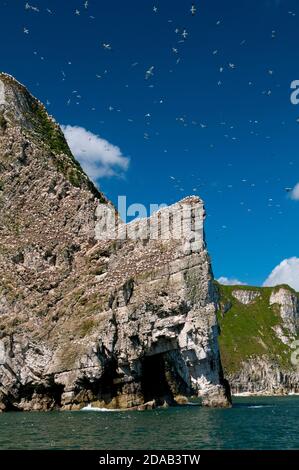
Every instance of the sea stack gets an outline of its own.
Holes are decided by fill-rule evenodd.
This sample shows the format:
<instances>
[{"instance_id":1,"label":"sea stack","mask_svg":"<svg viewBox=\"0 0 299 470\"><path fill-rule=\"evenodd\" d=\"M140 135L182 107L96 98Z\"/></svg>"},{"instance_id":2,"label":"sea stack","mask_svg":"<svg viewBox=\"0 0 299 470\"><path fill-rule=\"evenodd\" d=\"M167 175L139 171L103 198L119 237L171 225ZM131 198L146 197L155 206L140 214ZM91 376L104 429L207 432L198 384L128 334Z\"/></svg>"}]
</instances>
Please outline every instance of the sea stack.
<instances>
[{"instance_id":1,"label":"sea stack","mask_svg":"<svg viewBox=\"0 0 299 470\"><path fill-rule=\"evenodd\" d=\"M223 377L218 345L218 326L216 316L217 296L203 231L204 209L201 198L190 197L160 211L149 218L126 225L119 220L112 204L91 182L71 153L60 127L47 113L43 105L28 92L26 88L9 75L0 74L0 410L76 410L88 405L112 408L139 409L183 403L192 395L201 396L205 406L225 407L230 405L229 389ZM114 228L107 221L115 221Z\"/></svg>"}]
</instances>

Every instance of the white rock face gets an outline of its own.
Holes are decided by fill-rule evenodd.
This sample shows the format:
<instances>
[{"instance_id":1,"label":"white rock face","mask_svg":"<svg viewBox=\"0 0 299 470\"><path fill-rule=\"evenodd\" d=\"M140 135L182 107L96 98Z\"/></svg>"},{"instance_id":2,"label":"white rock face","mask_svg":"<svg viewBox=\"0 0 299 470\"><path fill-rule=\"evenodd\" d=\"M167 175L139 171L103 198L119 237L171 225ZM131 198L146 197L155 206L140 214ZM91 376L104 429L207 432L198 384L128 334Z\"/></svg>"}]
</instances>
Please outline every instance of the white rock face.
<instances>
[{"instance_id":1,"label":"white rock face","mask_svg":"<svg viewBox=\"0 0 299 470\"><path fill-rule=\"evenodd\" d=\"M22 409L45 409L55 406L55 399L49 385L50 377L54 388L61 389L60 404L65 409L74 409L92 402L104 407L132 408L153 400L160 404L164 402L171 404L176 396L196 394L203 397L203 403L207 406L227 406L229 401L223 377L218 346L218 329L216 317L216 299L210 265L200 225L191 225L189 231L183 231L180 239L155 239L119 240L116 248L114 240L100 242L85 254L86 259L99 259L99 266L105 265L105 273L93 277L88 271L78 272L78 281L88 275L92 285L83 285L85 293L97 292L100 296L98 303L86 318L85 308L72 311L72 320L57 322L54 337L51 332L48 340L37 343L30 338L30 333L15 334L12 341L6 340L7 359L0 369L0 379L7 394L14 393L13 406ZM27 269L43 275L46 266L40 264L40 256L34 254L30 264L27 252L23 257L14 258ZM183 200L174 206L174 211L180 212L188 205L203 218L203 202L195 196ZM29 399L22 396L22 387L16 389L15 376L20 376L25 391L28 383L45 389L45 395L33 396ZM77 333L81 315L91 324L99 324L83 337ZM59 315L64 308L61 303L48 317ZM75 264L83 264L79 256Z\"/></svg>"},{"instance_id":2,"label":"white rock face","mask_svg":"<svg viewBox=\"0 0 299 470\"><path fill-rule=\"evenodd\" d=\"M238 372L235 373L228 376L231 388L233 394L272 395L283 395L295 393L299 393L299 375L298 371L283 370L273 361L266 357L259 357L250 359L243 363Z\"/></svg>"},{"instance_id":3,"label":"white rock face","mask_svg":"<svg viewBox=\"0 0 299 470\"><path fill-rule=\"evenodd\" d=\"M241 303L245 305L251 304L253 302L259 297L260 297L260 293L258 291L242 290L237 290L237 289L232 292L233 297L234 297Z\"/></svg>"},{"instance_id":4,"label":"white rock face","mask_svg":"<svg viewBox=\"0 0 299 470\"><path fill-rule=\"evenodd\" d=\"M101 365L109 360L109 355L116 358L116 373L118 377L119 389L117 400L113 395L109 406L124 408L142 405L144 398L148 401L158 397L148 395L142 384L146 379L148 367L153 368L151 379L153 383L163 382L163 374L159 378L159 369L168 369L169 384L165 386L164 394L167 401L167 389L171 389L172 395L189 395L193 393L204 397L205 406L227 406L227 400L223 386L221 367L219 356L217 323L215 314L216 306L216 299L203 235L202 224L191 224L188 230L183 230L179 236L172 238L151 238L151 233L145 229L156 224L157 216L153 215L154 223L150 219L130 223L130 227L121 225L121 233L138 233L138 237L133 240L122 235L118 241L119 247L111 258L104 258L108 264L106 275L98 278L99 286L110 290L110 309L105 308L102 314L106 319L101 328L101 350L108 352L101 356ZM78 402L74 390L81 374L81 370L59 373L64 367L64 346L55 352L48 374L56 374L57 380L66 388L61 400L65 407L71 407ZM188 206L203 220L204 216L203 203L198 197L191 197L181 201L170 208L177 215L186 214ZM104 370L100 368L96 357L90 353L88 366L92 372L89 380L94 381L92 374L96 374L97 380L101 380ZM105 246L109 247L109 242L105 241L105 245L101 244L92 250L92 256L96 256L97 250L103 251ZM106 406L102 399L97 399L98 405ZM169 212L169 207L160 211L163 218L163 211ZM93 351L99 350L95 343ZM157 389L154 393L161 393Z\"/></svg>"},{"instance_id":5,"label":"white rock face","mask_svg":"<svg viewBox=\"0 0 299 470\"><path fill-rule=\"evenodd\" d=\"M0 105L4 105L5 103L5 91L4 84L0 78Z\"/></svg>"},{"instance_id":6,"label":"white rock face","mask_svg":"<svg viewBox=\"0 0 299 470\"><path fill-rule=\"evenodd\" d=\"M277 337L283 344L288 345L290 346L295 339L295 338L294 334L292 337L289 333L288 336L284 333L282 327L279 325L275 325L277 326L273 326L272 328L275 333Z\"/></svg>"},{"instance_id":7,"label":"white rock face","mask_svg":"<svg viewBox=\"0 0 299 470\"><path fill-rule=\"evenodd\" d=\"M6 118L9 112L10 116L13 112L15 122L21 124L25 124L24 116L30 111L28 100L29 94L26 97L22 92L22 86L17 82L15 82L16 86L12 88L9 84L10 79L11 80L10 76L5 74L1 74L0 79L0 103L4 108L4 115Z\"/></svg>"},{"instance_id":8,"label":"white rock face","mask_svg":"<svg viewBox=\"0 0 299 470\"><path fill-rule=\"evenodd\" d=\"M299 312L299 305L297 296L289 290L284 288L282 288L273 291L270 297L270 305L278 305L280 310L280 314L284 324L284 327L288 329L292 334L296 334L297 326L298 328Z\"/></svg>"},{"instance_id":9,"label":"white rock face","mask_svg":"<svg viewBox=\"0 0 299 470\"><path fill-rule=\"evenodd\" d=\"M5 350L5 346L4 342L0 340L0 366L5 363L6 359L7 359L6 357Z\"/></svg>"},{"instance_id":10,"label":"white rock face","mask_svg":"<svg viewBox=\"0 0 299 470\"><path fill-rule=\"evenodd\" d=\"M13 126L21 126L25 130L32 130L35 126L32 118L36 117L39 121L39 117L34 116L32 105L36 108L38 107L46 113L45 109L41 102L32 96L24 86L8 74L0 73L0 104L3 108L2 112L8 123ZM46 114L46 119L58 127L53 118ZM27 119L29 115L31 119Z\"/></svg>"}]
</instances>

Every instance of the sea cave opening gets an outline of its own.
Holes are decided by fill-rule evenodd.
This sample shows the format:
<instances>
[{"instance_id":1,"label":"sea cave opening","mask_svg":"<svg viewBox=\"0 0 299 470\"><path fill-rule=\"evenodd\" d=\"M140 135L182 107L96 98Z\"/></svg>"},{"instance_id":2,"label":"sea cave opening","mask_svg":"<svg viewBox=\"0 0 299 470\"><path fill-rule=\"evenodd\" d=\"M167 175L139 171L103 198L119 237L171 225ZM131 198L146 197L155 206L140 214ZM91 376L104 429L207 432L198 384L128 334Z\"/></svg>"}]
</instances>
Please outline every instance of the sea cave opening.
<instances>
[{"instance_id":1,"label":"sea cave opening","mask_svg":"<svg viewBox=\"0 0 299 470\"><path fill-rule=\"evenodd\" d=\"M175 399L174 397L177 386L176 379L173 375L171 365L165 353L161 353L144 357L142 364L142 379L141 383L142 387L142 393L144 398L144 402L148 402L156 399L157 405L163 405L165 402L170 405L175 404Z\"/></svg>"}]
</instances>

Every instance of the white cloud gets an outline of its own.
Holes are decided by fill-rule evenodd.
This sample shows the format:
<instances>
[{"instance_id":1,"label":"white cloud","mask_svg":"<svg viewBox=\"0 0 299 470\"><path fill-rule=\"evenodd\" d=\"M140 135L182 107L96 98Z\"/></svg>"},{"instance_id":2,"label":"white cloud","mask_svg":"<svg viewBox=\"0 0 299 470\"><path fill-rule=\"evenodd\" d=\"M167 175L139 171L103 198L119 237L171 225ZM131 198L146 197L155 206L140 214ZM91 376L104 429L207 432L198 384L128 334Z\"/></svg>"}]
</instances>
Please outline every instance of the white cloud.
<instances>
[{"instance_id":1,"label":"white cloud","mask_svg":"<svg viewBox=\"0 0 299 470\"><path fill-rule=\"evenodd\" d=\"M291 287L297 291L299 291L299 258L295 257L283 260L279 265L275 267L262 286L274 286L282 284L287 284Z\"/></svg>"},{"instance_id":2,"label":"white cloud","mask_svg":"<svg viewBox=\"0 0 299 470\"><path fill-rule=\"evenodd\" d=\"M123 155L119 147L111 144L107 140L103 139L82 127L67 125L62 125L61 128L64 133L65 137L72 152L81 165L83 169L94 182L102 177L113 176L118 176L128 169L129 159Z\"/></svg>"},{"instance_id":3,"label":"white cloud","mask_svg":"<svg viewBox=\"0 0 299 470\"><path fill-rule=\"evenodd\" d=\"M297 183L290 193L290 198L294 200L299 200L299 183Z\"/></svg>"},{"instance_id":4,"label":"white cloud","mask_svg":"<svg viewBox=\"0 0 299 470\"><path fill-rule=\"evenodd\" d=\"M217 279L217 280L220 284L225 285L246 285L246 283L244 283L235 278L228 278L223 276Z\"/></svg>"}]
</instances>

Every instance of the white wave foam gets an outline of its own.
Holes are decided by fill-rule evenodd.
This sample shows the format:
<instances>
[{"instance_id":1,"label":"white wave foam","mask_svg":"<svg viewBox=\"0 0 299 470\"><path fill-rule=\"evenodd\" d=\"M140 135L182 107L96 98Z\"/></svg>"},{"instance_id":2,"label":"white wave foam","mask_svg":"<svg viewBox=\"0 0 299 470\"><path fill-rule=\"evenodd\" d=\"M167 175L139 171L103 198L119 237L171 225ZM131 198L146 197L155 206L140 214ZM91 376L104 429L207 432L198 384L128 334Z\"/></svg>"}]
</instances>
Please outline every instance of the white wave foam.
<instances>
[{"instance_id":1,"label":"white wave foam","mask_svg":"<svg viewBox=\"0 0 299 470\"><path fill-rule=\"evenodd\" d=\"M90 404L86 405L88 406L82 408L81 411L90 411L101 412L105 412L120 411L117 409L111 409L96 407L94 407Z\"/></svg>"},{"instance_id":2,"label":"white wave foam","mask_svg":"<svg viewBox=\"0 0 299 470\"><path fill-rule=\"evenodd\" d=\"M250 408L254 408L252 409L259 408L271 407L271 405L251 405L247 407Z\"/></svg>"}]
</instances>

